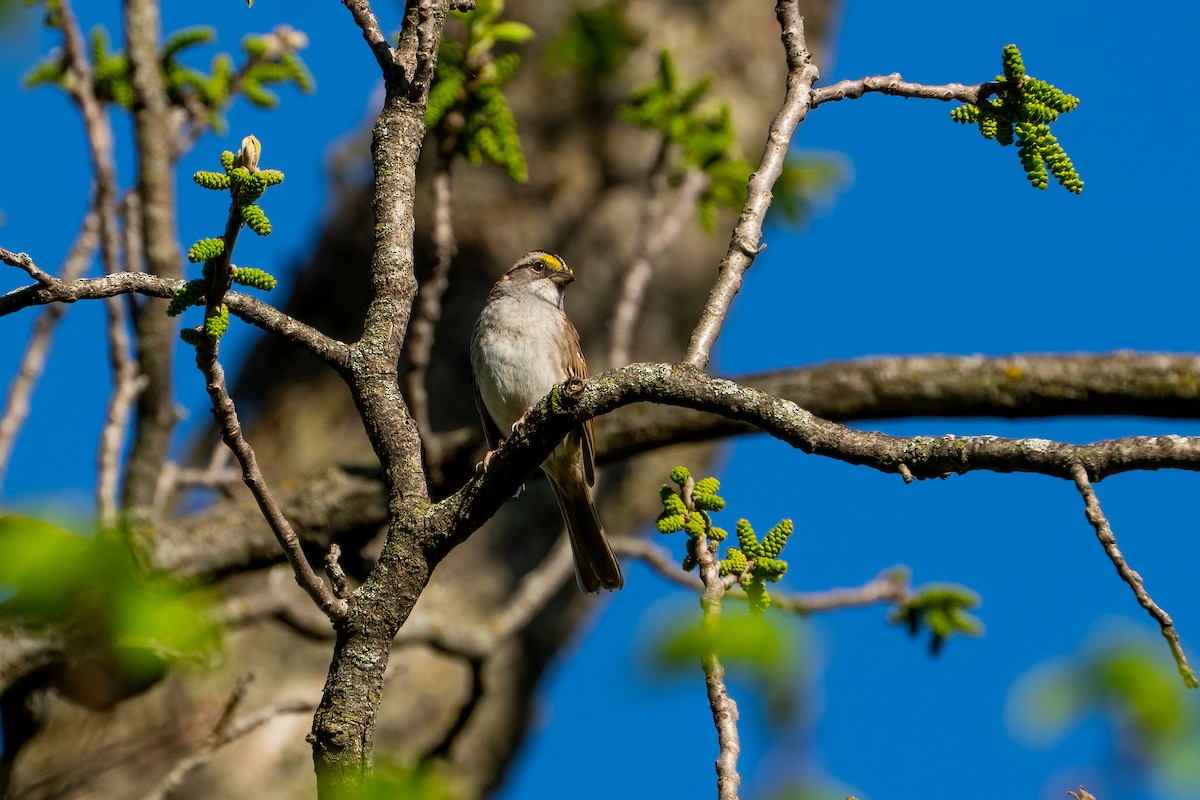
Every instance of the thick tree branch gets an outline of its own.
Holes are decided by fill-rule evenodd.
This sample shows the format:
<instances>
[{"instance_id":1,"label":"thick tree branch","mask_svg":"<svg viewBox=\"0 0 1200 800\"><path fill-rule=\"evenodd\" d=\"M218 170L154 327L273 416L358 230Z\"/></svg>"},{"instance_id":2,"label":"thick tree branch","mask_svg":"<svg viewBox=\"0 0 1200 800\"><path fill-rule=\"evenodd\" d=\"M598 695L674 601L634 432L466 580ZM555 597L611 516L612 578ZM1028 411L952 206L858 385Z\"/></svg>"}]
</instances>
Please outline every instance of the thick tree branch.
<instances>
[{"instance_id":1,"label":"thick tree branch","mask_svg":"<svg viewBox=\"0 0 1200 800\"><path fill-rule=\"evenodd\" d=\"M901 356L826 363L740 377L737 382L793 402L821 418L837 422L924 417L1021 418L1108 415L1200 419L1200 386L1193 377L1200 373L1200 357L1191 355L1120 352L1098 354L982 356ZM755 425L709 414L646 403L597 420L598 458L614 461L671 444L705 441L758 431Z\"/></svg>"},{"instance_id":2,"label":"thick tree branch","mask_svg":"<svg viewBox=\"0 0 1200 800\"><path fill-rule=\"evenodd\" d=\"M1200 437L1161 436L1131 437L1077 445L1038 439L1009 439L992 436L901 437L856 430L819 418L792 402L683 365L636 364L603 373L586 382L567 382L534 406L523 427L498 448L489 470L434 507L445 526L433 528L448 538L436 546L449 548L481 525L526 479L574 424L632 403L647 401L705 411L749 424L806 452L913 478L932 478L975 471L1026 472L1071 479L1073 463L1081 463L1093 480L1132 470L1174 468L1200 471Z\"/></svg>"},{"instance_id":3,"label":"thick tree branch","mask_svg":"<svg viewBox=\"0 0 1200 800\"><path fill-rule=\"evenodd\" d=\"M424 473L420 435L399 389L398 364L417 289L414 266L414 230L415 172L425 134L426 104L448 6L447 0L415 0L407 4L398 46L389 60L378 40L378 27L365 2L347 2L382 68L385 96L372 136L374 242L370 271L371 291L362 337L350 347L349 387L383 471L390 523L382 554L366 581L356 591L346 619L338 627L332 662L310 737L321 798L357 793L370 778L373 735L392 641L421 594L439 557L425 546L429 492Z\"/></svg>"},{"instance_id":4,"label":"thick tree branch","mask_svg":"<svg viewBox=\"0 0 1200 800\"><path fill-rule=\"evenodd\" d=\"M735 296L740 290L744 276L761 250L762 224L771 202L772 188L782 172L792 134L809 111L812 83L819 76L805 43L803 23L796 0L779 0L776 7L788 64L787 89L782 108L771 124L761 160L748 185L747 199L703 311L689 342L683 362L698 368L705 367Z\"/></svg>"}]
</instances>

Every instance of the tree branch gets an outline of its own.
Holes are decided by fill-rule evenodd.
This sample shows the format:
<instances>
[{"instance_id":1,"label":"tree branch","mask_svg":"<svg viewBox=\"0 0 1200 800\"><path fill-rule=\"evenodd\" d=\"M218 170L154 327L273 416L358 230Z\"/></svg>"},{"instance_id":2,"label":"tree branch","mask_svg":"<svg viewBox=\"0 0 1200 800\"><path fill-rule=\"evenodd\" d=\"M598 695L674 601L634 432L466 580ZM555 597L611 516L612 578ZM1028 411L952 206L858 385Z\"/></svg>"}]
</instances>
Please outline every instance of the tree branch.
<instances>
[{"instance_id":1,"label":"tree branch","mask_svg":"<svg viewBox=\"0 0 1200 800\"><path fill-rule=\"evenodd\" d=\"M425 450L425 460L431 470L433 483L441 482L441 467L443 459L440 449L440 439L434 433L429 413L427 374L435 339L436 327L442 315L442 301L449 284L449 272L457 250L453 227L453 187L451 177L450 156L441 155L432 180L434 202L432 235L435 254L434 264L427 279L419 288L417 316L411 322L409 342L406 350L409 366L406 382L407 394Z\"/></svg>"},{"instance_id":2,"label":"tree branch","mask_svg":"<svg viewBox=\"0 0 1200 800\"><path fill-rule=\"evenodd\" d=\"M21 288L0 296L0 317L25 308L52 303L71 303L81 300L99 299L125 294L138 294L158 298L170 298L184 285L184 281L138 272L121 272L94 279L60 280L47 275L47 282ZM349 346L298 321L269 305L249 296L236 292L225 294L225 302L231 312L246 321L307 351L340 373L345 374L349 367ZM6 255L18 257L0 247L0 258L10 264Z\"/></svg>"},{"instance_id":3,"label":"tree branch","mask_svg":"<svg viewBox=\"0 0 1200 800\"><path fill-rule=\"evenodd\" d=\"M740 291L744 276L761 250L762 224L771 202L771 190L782 172L792 134L809 111L812 83L819 75L805 44L803 21L796 0L778 0L776 7L788 64L787 89L782 108L771 124L761 160L748 185L747 199L703 311L689 342L683 363L699 368L705 368L735 295Z\"/></svg>"},{"instance_id":4,"label":"tree branch","mask_svg":"<svg viewBox=\"0 0 1200 800\"><path fill-rule=\"evenodd\" d=\"M523 426L498 449L491 462L494 467L433 507L443 525L434 527L430 535L446 538L436 546L450 548L486 521L547 456L573 425L631 403L647 401L704 411L749 424L806 452L887 472L925 479L975 471L1026 472L1071 479L1071 464L1082 463L1095 481L1125 471L1168 468L1200 470L1200 437L1160 436L1124 438L1077 445L1038 439L1009 439L992 436L898 437L870 431L859 431L819 418L792 402L682 365L636 364L603 373L585 382L566 382L534 405Z\"/></svg>"},{"instance_id":5,"label":"tree branch","mask_svg":"<svg viewBox=\"0 0 1200 800\"><path fill-rule=\"evenodd\" d=\"M670 192L669 168L670 140L664 135L647 182L648 198L631 260L619 282L618 296L613 306L610 334L608 367L616 367L628 363L647 288L653 275L655 262L679 235L684 225L695 213L700 199L710 182L709 176L701 169L689 169L675 193ZM673 194L669 206L668 197Z\"/></svg>"},{"instance_id":6,"label":"tree branch","mask_svg":"<svg viewBox=\"0 0 1200 800\"><path fill-rule=\"evenodd\" d=\"M196 363L205 377L214 416L222 432L223 439L236 456L242 468L242 479L252 492L263 516L271 528L293 569L297 582L331 620L336 621L345 616L347 608L345 601L335 597L330 589L313 570L301 547L300 540L284 515L268 486L258 466L253 450L242 435L234 404L228 393L222 368L217 358L217 349L215 343L197 346Z\"/></svg>"},{"instance_id":7,"label":"tree branch","mask_svg":"<svg viewBox=\"0 0 1200 800\"><path fill-rule=\"evenodd\" d=\"M3 480L17 435L29 413L31 397L44 368L54 331L65 312L65 306L55 304L45 309L36 319L25 350L20 359L15 376L9 386L0 420L0 485ZM77 235L60 268L61 279L74 280L85 269L96 246L99 221L94 205L85 216ZM0 247L0 261L23 269L42 284L54 281L51 276L37 269L30 257L25 254L14 254Z\"/></svg>"},{"instance_id":8,"label":"tree branch","mask_svg":"<svg viewBox=\"0 0 1200 800\"><path fill-rule=\"evenodd\" d=\"M709 547L706 535L689 536L687 546L689 555L695 560L703 587L700 599L702 612L701 627L705 635L705 649L701 656L701 663L705 676L706 688L719 744L719 753L716 763L718 800L737 800L741 778L737 770L737 761L740 754L740 739L737 724L739 715L736 703L729 695L725 682L725 672L717 651L717 642L722 641L720 622L722 600L726 591L726 584L720 573L721 564ZM696 513L693 499L694 479L689 476L680 494L689 513Z\"/></svg>"},{"instance_id":9,"label":"tree branch","mask_svg":"<svg viewBox=\"0 0 1200 800\"><path fill-rule=\"evenodd\" d=\"M363 37L369 46L385 76L391 72L395 66L395 54L387 38L383 33L372 9L369 0L343 0L343 5L350 11L355 23L362 31Z\"/></svg>"},{"instance_id":10,"label":"tree branch","mask_svg":"<svg viewBox=\"0 0 1200 800\"><path fill-rule=\"evenodd\" d=\"M870 92L917 99L932 99L944 101L955 101L977 105L999 89L999 84L987 82L971 86L958 83L939 85L928 85L904 81L898 72L883 76L870 76L854 80L843 80L829 86L814 89L811 94L810 108L815 108L823 103L848 99L857 99Z\"/></svg>"},{"instance_id":11,"label":"tree branch","mask_svg":"<svg viewBox=\"0 0 1200 800\"><path fill-rule=\"evenodd\" d=\"M826 363L738 377L737 382L793 402L821 418L838 422L926 417L1017 418L1108 415L1200 419L1200 389L1192 377L1200 372L1200 356L1121 351L1103 354L981 356L901 356ZM705 441L758 431L754 425L719 416L648 403L597 420L598 457L608 462L669 445Z\"/></svg>"},{"instance_id":12,"label":"tree branch","mask_svg":"<svg viewBox=\"0 0 1200 800\"><path fill-rule=\"evenodd\" d=\"M1130 586L1138 602L1159 625L1162 635L1166 639L1184 682L1190 688L1200 688L1200 682L1188 662L1172 620L1168 613L1156 604L1145 589L1141 576L1129 566L1117 545L1116 538L1102 509L1089 477L1088 471L1083 464L1077 462L1070 465L1071 475L1078 490L1084 501L1086 517L1095 530L1098 539L1122 580Z\"/></svg>"},{"instance_id":13,"label":"tree branch","mask_svg":"<svg viewBox=\"0 0 1200 800\"><path fill-rule=\"evenodd\" d=\"M173 168L176 134L160 60L161 24L157 0L124 0L124 30L135 99L133 111L140 219L138 224L147 271L167 280L181 278L183 271L175 227L176 201ZM138 396L136 424L126 466L124 500L127 512L136 513L135 522L149 515L154 505L157 479L165 463L177 412L173 391L172 358L176 342L174 321L165 314L166 303L152 300L136 308L134 316L136 358L140 373L145 376L145 386Z\"/></svg>"}]
</instances>

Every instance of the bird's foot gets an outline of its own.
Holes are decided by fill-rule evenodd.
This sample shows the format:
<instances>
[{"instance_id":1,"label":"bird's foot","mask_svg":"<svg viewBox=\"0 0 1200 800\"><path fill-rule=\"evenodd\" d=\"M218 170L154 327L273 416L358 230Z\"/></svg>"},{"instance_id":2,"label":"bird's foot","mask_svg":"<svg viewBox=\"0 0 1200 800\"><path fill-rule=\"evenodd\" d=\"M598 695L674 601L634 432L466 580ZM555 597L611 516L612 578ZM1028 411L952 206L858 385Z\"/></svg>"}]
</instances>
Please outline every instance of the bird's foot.
<instances>
[{"instance_id":1,"label":"bird's foot","mask_svg":"<svg viewBox=\"0 0 1200 800\"><path fill-rule=\"evenodd\" d=\"M532 410L532 406L529 406L513 424L510 431L514 434L524 425L529 414Z\"/></svg>"}]
</instances>

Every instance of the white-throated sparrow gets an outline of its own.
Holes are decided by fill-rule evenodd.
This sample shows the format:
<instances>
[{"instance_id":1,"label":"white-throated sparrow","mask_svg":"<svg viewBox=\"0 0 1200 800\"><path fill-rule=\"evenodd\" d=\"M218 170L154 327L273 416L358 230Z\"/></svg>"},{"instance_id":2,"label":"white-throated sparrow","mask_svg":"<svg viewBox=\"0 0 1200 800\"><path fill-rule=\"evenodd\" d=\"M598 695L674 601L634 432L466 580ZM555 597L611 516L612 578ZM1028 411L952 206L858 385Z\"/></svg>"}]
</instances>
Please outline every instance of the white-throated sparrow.
<instances>
[{"instance_id":1,"label":"white-throated sparrow","mask_svg":"<svg viewBox=\"0 0 1200 800\"><path fill-rule=\"evenodd\" d=\"M563 310L565 286L574 280L573 272L559 256L536 250L520 258L493 287L475 326L470 344L476 399L490 450L499 446L506 432L519 423L528 409L556 385L571 378L587 378L587 370L578 332ZM621 569L607 540L592 499L590 487L594 482L594 427L591 420L572 431L541 465L554 490L568 530L579 586L586 592L623 587Z\"/></svg>"}]
</instances>

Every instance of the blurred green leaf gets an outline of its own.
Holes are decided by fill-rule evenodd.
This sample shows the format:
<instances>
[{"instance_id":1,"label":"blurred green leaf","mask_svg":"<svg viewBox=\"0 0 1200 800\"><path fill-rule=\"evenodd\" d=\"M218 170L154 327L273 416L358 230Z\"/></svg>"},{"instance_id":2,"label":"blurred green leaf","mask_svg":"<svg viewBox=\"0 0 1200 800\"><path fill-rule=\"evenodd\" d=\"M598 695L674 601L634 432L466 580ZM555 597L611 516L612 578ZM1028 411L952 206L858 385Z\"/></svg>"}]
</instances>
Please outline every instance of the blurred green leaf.
<instances>
[{"instance_id":1,"label":"blurred green leaf","mask_svg":"<svg viewBox=\"0 0 1200 800\"><path fill-rule=\"evenodd\" d=\"M39 519L13 515L0 516L0 606L0 617L32 627L53 626L84 632L88 638L115 653L149 652L162 659L195 659L211 653L219 643L219 629L208 619L209 600L203 593L170 580L146 576L123 545L112 539L80 536L63 527Z\"/></svg>"},{"instance_id":2,"label":"blurred green leaf","mask_svg":"<svg viewBox=\"0 0 1200 800\"><path fill-rule=\"evenodd\" d=\"M1181 683L1174 662L1162 656L1157 637L1121 630L1094 637L1074 656L1042 664L1021 679L1010 694L1008 716L1015 733L1028 741L1051 745L1077 724L1096 715L1107 719L1115 731L1120 753L1135 758L1152 777L1171 783L1181 791L1196 791L1200 784L1200 698Z\"/></svg>"},{"instance_id":3,"label":"blurred green leaf","mask_svg":"<svg viewBox=\"0 0 1200 800\"><path fill-rule=\"evenodd\" d=\"M565 68L574 72L588 84L594 84L618 71L625 63L631 51L640 41L625 21L621 3L609 2L594 7L578 10L573 13L560 33L556 35L547 48L546 62L553 67Z\"/></svg>"},{"instance_id":4,"label":"blurred green leaf","mask_svg":"<svg viewBox=\"0 0 1200 800\"><path fill-rule=\"evenodd\" d=\"M805 673L800 622L795 618L777 614L754 615L742 604L726 604L722 610L719 627L715 634L704 630L695 606L668 611L649 623L641 650L649 674L663 678L681 676L691 681L698 674L701 656L715 648L730 677L749 682L763 698L764 708L771 723L781 724L796 718L801 700L800 686Z\"/></svg>"}]
</instances>

